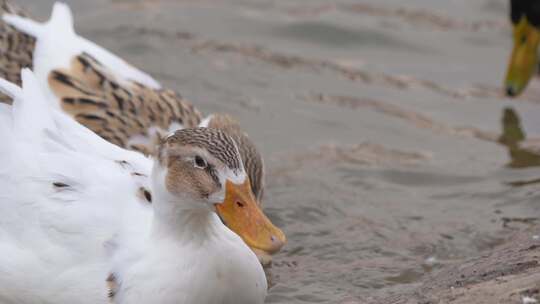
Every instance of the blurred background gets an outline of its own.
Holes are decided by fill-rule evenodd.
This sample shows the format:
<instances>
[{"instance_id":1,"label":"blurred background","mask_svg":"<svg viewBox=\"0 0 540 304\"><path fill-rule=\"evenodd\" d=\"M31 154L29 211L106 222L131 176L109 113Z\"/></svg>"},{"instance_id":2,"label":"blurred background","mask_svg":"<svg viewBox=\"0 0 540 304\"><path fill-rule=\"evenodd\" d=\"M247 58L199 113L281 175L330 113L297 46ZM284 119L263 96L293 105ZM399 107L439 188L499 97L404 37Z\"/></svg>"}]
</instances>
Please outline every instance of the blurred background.
<instances>
[{"instance_id":1,"label":"blurred background","mask_svg":"<svg viewBox=\"0 0 540 304\"><path fill-rule=\"evenodd\" d=\"M540 81L533 80L524 94L512 101L504 96L503 81L513 42L507 0L309 0L146 0L66 0L74 12L77 32L105 47L182 94L204 113L226 112L239 119L244 129L261 149L267 165L265 209L274 222L286 232L290 243L275 258L270 270L272 284L267 303L362 303L416 288L434 271L485 253L504 243L517 231L526 231L538 222L540 187L540 156L534 145L540 146ZM38 19L48 18L54 0L16 0Z\"/></svg>"}]
</instances>

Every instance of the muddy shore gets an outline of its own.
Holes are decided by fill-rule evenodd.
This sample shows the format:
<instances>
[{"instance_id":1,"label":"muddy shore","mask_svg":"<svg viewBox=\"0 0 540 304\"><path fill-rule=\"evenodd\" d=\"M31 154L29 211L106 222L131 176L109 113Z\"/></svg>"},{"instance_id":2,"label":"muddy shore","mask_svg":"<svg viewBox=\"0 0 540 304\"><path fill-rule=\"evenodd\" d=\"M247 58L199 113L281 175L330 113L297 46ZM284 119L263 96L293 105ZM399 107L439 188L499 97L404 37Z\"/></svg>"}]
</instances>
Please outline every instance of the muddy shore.
<instances>
[{"instance_id":1,"label":"muddy shore","mask_svg":"<svg viewBox=\"0 0 540 304\"><path fill-rule=\"evenodd\" d=\"M517 233L508 242L481 255L456 264L449 265L422 280L418 287L411 288L411 290L398 292L390 296L366 299L367 303L409 304L416 303L428 304L443 303L484 304L503 303L508 304L537 303L540 293L540 272L539 268L540 252L540 226L536 226L525 231Z\"/></svg>"}]
</instances>

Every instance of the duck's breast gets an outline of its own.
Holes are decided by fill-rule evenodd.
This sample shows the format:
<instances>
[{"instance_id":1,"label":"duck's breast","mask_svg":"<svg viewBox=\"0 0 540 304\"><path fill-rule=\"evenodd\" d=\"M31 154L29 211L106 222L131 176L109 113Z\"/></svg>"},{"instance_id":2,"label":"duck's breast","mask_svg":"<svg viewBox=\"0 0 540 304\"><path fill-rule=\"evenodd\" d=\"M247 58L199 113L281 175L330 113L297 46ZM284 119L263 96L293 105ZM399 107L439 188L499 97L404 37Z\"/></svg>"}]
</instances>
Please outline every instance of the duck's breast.
<instances>
[{"instance_id":1,"label":"duck's breast","mask_svg":"<svg viewBox=\"0 0 540 304\"><path fill-rule=\"evenodd\" d=\"M219 241L200 243L196 245L185 245L165 242L161 244L157 243L145 249L145 253L140 255L140 259L119 269L118 277L119 291L116 296L115 303L206 304L262 304L266 295L267 284L263 269L256 257L242 241L235 234L233 242L226 238Z\"/></svg>"}]
</instances>

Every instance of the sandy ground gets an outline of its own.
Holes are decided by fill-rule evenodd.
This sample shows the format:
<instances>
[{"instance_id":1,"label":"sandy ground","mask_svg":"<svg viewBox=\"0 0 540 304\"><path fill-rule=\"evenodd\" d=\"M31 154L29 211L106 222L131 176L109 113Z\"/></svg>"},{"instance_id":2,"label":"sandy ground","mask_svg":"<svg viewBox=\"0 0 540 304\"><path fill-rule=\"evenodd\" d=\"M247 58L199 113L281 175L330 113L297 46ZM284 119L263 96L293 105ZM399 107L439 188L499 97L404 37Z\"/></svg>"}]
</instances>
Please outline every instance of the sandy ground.
<instances>
[{"instance_id":1,"label":"sandy ground","mask_svg":"<svg viewBox=\"0 0 540 304\"><path fill-rule=\"evenodd\" d=\"M540 137L540 81L534 81L525 95L516 100L507 100L500 90L511 45L505 0L402 1L394 0L281 0L95 0L66 0L74 8L77 31L130 61L189 99L204 112L227 112L237 117L264 154L268 169L265 209L274 222L285 229L290 243L275 257L270 272L273 285L267 303L518 303L525 297L538 299L538 241L532 237L538 234L540 158L536 152ZM52 0L19 0L36 18L48 16Z\"/></svg>"},{"instance_id":2,"label":"sandy ground","mask_svg":"<svg viewBox=\"0 0 540 304\"><path fill-rule=\"evenodd\" d=\"M512 303L521 304L536 303L540 293L540 273L539 269L540 227L536 227L515 235L510 242L495 249L461 263L446 267L434 274L426 277L419 286L406 291L398 292L390 296L369 299L368 303L390 303L394 304L417 303L461 303L475 304Z\"/></svg>"}]
</instances>

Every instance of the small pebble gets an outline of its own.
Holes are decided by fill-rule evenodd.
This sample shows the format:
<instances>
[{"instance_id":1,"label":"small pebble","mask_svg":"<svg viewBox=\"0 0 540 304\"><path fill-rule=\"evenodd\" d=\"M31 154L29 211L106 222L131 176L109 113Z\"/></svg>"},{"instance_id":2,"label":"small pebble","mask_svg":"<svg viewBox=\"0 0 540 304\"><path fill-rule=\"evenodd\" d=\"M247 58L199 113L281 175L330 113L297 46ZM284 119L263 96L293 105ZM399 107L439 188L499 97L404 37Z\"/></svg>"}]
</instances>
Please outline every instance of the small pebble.
<instances>
[{"instance_id":1,"label":"small pebble","mask_svg":"<svg viewBox=\"0 0 540 304\"><path fill-rule=\"evenodd\" d=\"M432 256L426 259L424 263L426 264L424 265L432 266L438 263L438 261L436 257Z\"/></svg>"}]
</instances>

